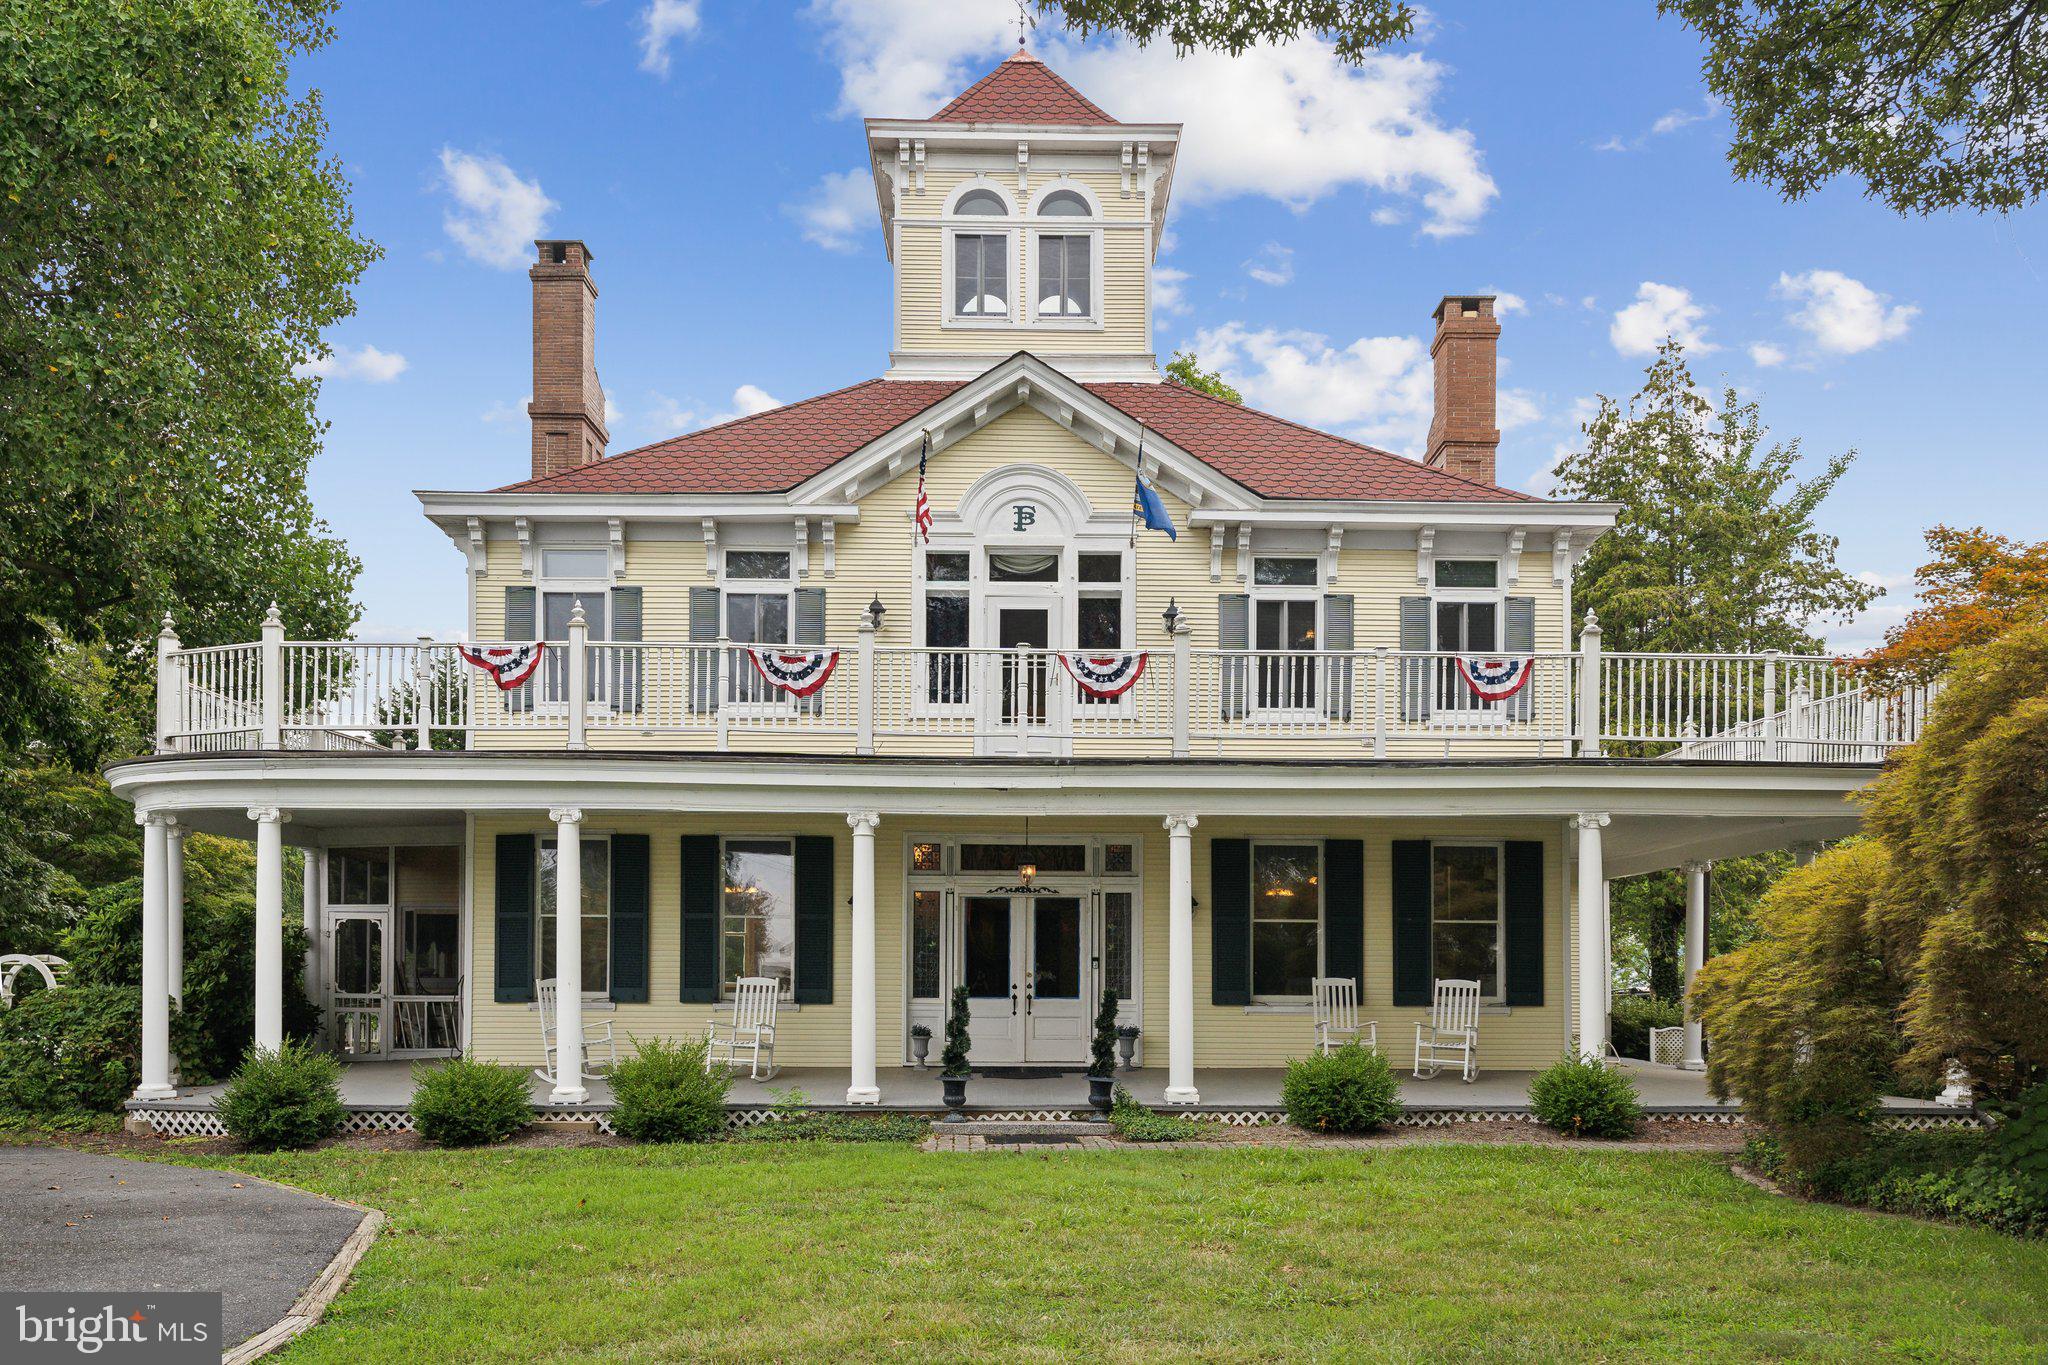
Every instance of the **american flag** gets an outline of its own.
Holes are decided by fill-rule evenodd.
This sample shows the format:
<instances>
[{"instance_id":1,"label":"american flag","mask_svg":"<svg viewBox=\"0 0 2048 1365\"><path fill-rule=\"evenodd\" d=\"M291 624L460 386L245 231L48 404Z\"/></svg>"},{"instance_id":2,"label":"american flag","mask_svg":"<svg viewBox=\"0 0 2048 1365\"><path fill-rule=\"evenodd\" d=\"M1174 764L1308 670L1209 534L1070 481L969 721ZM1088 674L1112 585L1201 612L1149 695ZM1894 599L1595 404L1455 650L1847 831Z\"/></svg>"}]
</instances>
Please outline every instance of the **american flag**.
<instances>
[{"instance_id":1,"label":"american flag","mask_svg":"<svg viewBox=\"0 0 2048 1365\"><path fill-rule=\"evenodd\" d=\"M915 532L928 544L933 518L925 486L927 460L930 449L930 438L927 430L921 447L914 515Z\"/></svg>"}]
</instances>

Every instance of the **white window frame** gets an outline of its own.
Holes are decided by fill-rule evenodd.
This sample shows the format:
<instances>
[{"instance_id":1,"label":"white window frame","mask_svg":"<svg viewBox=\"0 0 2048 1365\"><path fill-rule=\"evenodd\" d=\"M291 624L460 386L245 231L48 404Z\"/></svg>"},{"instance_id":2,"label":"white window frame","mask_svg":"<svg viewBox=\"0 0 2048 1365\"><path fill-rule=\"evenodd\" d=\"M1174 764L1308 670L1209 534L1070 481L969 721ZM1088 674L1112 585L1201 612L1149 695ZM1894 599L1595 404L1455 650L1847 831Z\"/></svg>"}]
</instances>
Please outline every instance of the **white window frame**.
<instances>
[{"instance_id":1,"label":"white window frame","mask_svg":"<svg viewBox=\"0 0 2048 1365\"><path fill-rule=\"evenodd\" d=\"M1095 332L1105 330L1104 281L1104 219L1100 204L1093 192L1079 182L1060 177L1041 187L1032 197L1025 217L1028 248L1020 281L1025 321L1036 329ZM1040 314L1037 283L1041 239L1046 236L1081 236L1089 238L1089 313L1077 316ZM1090 209L1086 217L1043 216L1039 210L1047 199L1060 192L1076 193Z\"/></svg>"},{"instance_id":2,"label":"white window frame","mask_svg":"<svg viewBox=\"0 0 2048 1365\"><path fill-rule=\"evenodd\" d=\"M764 831L741 831L719 835L719 894L716 926L718 946L718 1006L730 1010L733 1002L724 977L724 951L726 936L726 914L724 873L727 845L733 842L779 842L788 845L792 874L792 902L790 907L792 955L789 988L779 993L780 1006L794 1009L794 994L799 963L796 952L797 910L795 902L796 848L797 836L786 832Z\"/></svg>"},{"instance_id":3,"label":"white window frame","mask_svg":"<svg viewBox=\"0 0 2048 1365\"><path fill-rule=\"evenodd\" d=\"M1496 901L1495 930L1496 988L1493 994L1479 996L1482 1003L1497 1005L1505 1001L1506 891L1505 840L1467 838L1438 839L1430 841L1430 968L1432 991L1439 976L1435 957L1436 929L1438 922L1438 909L1435 899L1435 861L1437 848L1474 847L1490 849L1494 853L1496 869ZM1485 922L1477 920L1450 920L1455 924L1474 924Z\"/></svg>"},{"instance_id":4,"label":"white window frame","mask_svg":"<svg viewBox=\"0 0 2048 1365\"><path fill-rule=\"evenodd\" d=\"M991 177L978 176L963 182L948 196L941 213L942 285L939 308L942 329L990 330L1016 327L1020 315L1022 239L1016 197ZM1000 235L1006 239L1005 257L1006 311L1002 316L960 314L955 311L956 259L955 239L961 235ZM956 210L961 199L978 189L994 193L1006 207L1004 216L960 215Z\"/></svg>"},{"instance_id":5,"label":"white window frame","mask_svg":"<svg viewBox=\"0 0 2048 1365\"><path fill-rule=\"evenodd\" d=\"M964 540L959 544L939 542L920 544L912 559L912 647L919 649L930 649L927 627L928 598L933 594L963 597L967 604L968 644L958 647L967 656L967 674L962 696L956 701L932 701L922 670L911 678L910 714L921 717L971 716L974 712L975 641L978 633L977 608L983 597L983 557L975 553L972 543ZM963 580L933 580L929 579L927 554L964 554L968 564L968 577Z\"/></svg>"},{"instance_id":6,"label":"white window frame","mask_svg":"<svg viewBox=\"0 0 2048 1365\"><path fill-rule=\"evenodd\" d=\"M1504 650L1507 592L1504 584L1502 563L1498 556L1479 554L1446 554L1432 560L1429 590L1429 631L1433 651L1442 655L1459 652L1444 646L1438 633L1438 604L1493 604L1495 616L1496 651ZM1459 725L1506 725L1511 717L1506 702L1483 702L1476 698L1449 710L1440 706L1439 697L1431 696L1433 721L1440 712L1456 717ZM1491 563L1494 567L1494 588L1438 587L1436 566L1446 562ZM1448 667L1448 660L1438 660L1439 668Z\"/></svg>"},{"instance_id":7,"label":"white window frame","mask_svg":"<svg viewBox=\"0 0 2048 1365\"><path fill-rule=\"evenodd\" d=\"M1251 839L1247 871L1248 910L1246 936L1247 988L1251 988L1257 977L1255 926L1257 922L1256 907L1249 899L1256 894L1256 867L1258 851L1261 847L1313 847L1315 851L1314 884L1317 890L1316 945L1314 977L1324 975L1325 967L1327 906L1326 902L1325 849L1321 839L1270 837ZM1254 992L1250 996L1253 1007L1303 1007L1313 1004L1313 995L1260 995Z\"/></svg>"},{"instance_id":8,"label":"white window frame","mask_svg":"<svg viewBox=\"0 0 2048 1365\"><path fill-rule=\"evenodd\" d=\"M782 545L741 545L724 546L718 556L719 631L730 643L728 693L736 689L739 669L753 670L753 666L744 656L743 643L732 638L729 615L732 595L773 596L779 591L784 598L789 640L782 643L793 648L797 622L794 593L798 585L794 553ZM789 716L796 713L797 700L778 690L751 700L738 700L729 695L719 697L718 704L736 718ZM728 576L729 556L738 553L784 554L790 565L788 576L782 579L741 578Z\"/></svg>"},{"instance_id":9,"label":"white window frame","mask_svg":"<svg viewBox=\"0 0 2048 1365\"><path fill-rule=\"evenodd\" d=\"M611 846L613 832L584 830L579 837L579 857L581 845L602 841L606 846L606 891L604 916L606 928L606 980L595 990L589 981L583 981L582 999L589 1004L609 1004L611 1000L611 976L615 955L615 851ZM547 845L559 845L558 837L551 833L542 833L536 837L533 868L535 889L533 962L538 977L546 945L553 936L553 920L555 913L552 901L541 896L541 852Z\"/></svg>"},{"instance_id":10,"label":"white window frame","mask_svg":"<svg viewBox=\"0 0 2048 1365\"><path fill-rule=\"evenodd\" d=\"M604 623L602 631L592 631L585 637L590 644L610 642L612 634L610 591L613 585L611 577L551 577L546 574L549 554L563 551L596 553L609 562L609 547L596 541L541 546L533 582L534 590L535 639L546 641L546 600L551 595L569 595L586 603L596 597L604 600ZM533 712L538 717L567 717L567 698L559 702L543 700L539 694L543 691L538 676L533 684L534 702ZM600 698L586 697L587 715L608 717L614 713L611 703ZM544 658L541 667L543 672L549 667ZM565 644L566 640L546 642L552 644Z\"/></svg>"},{"instance_id":11,"label":"white window frame","mask_svg":"<svg viewBox=\"0 0 2048 1365\"><path fill-rule=\"evenodd\" d=\"M1258 610L1260 602L1285 602L1308 601L1314 603L1316 652L1321 653L1325 624L1325 608L1320 557L1310 552L1259 552L1253 555L1247 590L1249 598L1247 631L1248 648L1254 652L1246 696L1248 716L1264 720L1322 722L1321 687L1317 694L1317 704L1310 707L1269 707L1260 705L1258 699ZM1309 584L1258 584L1257 564L1264 559L1302 560L1312 565L1313 577ZM1327 686L1327 679L1319 677L1318 681Z\"/></svg>"}]
</instances>

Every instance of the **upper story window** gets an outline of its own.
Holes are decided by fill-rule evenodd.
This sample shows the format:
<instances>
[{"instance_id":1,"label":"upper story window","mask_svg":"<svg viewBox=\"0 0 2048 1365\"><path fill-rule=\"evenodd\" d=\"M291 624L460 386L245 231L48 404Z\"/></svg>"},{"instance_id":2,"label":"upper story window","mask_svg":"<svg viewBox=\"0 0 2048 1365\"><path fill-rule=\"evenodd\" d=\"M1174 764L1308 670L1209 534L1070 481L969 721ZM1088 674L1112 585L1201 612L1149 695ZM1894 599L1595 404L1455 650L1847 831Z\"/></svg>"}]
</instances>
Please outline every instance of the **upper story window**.
<instances>
[{"instance_id":1,"label":"upper story window","mask_svg":"<svg viewBox=\"0 0 2048 1365\"><path fill-rule=\"evenodd\" d=\"M1082 195L1072 190L1059 190L1048 195L1037 207L1037 215L1049 217L1092 217L1092 208Z\"/></svg>"},{"instance_id":2,"label":"upper story window","mask_svg":"<svg viewBox=\"0 0 2048 1365\"><path fill-rule=\"evenodd\" d=\"M963 216L1007 217L1009 211L1007 203L992 189L974 189L963 195L954 207L954 214Z\"/></svg>"},{"instance_id":3,"label":"upper story window","mask_svg":"<svg viewBox=\"0 0 2048 1365\"><path fill-rule=\"evenodd\" d=\"M1085 318L1092 315L1092 261L1094 238L1088 234L1064 234L1040 233L1036 241L1038 290L1037 315L1043 318Z\"/></svg>"},{"instance_id":4,"label":"upper story window","mask_svg":"<svg viewBox=\"0 0 2048 1365\"><path fill-rule=\"evenodd\" d=\"M1009 316L1008 239L1007 234L959 232L953 238L954 264L954 313L960 317L1001 318Z\"/></svg>"}]
</instances>

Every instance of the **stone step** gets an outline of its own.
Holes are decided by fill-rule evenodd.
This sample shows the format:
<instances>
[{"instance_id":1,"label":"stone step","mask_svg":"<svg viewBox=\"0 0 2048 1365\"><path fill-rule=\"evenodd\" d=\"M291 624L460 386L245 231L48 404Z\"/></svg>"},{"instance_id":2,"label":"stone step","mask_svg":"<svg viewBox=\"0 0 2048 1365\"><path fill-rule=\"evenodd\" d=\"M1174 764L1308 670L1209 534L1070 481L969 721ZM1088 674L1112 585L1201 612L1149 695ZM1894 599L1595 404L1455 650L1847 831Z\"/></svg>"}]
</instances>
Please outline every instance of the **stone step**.
<instances>
[{"instance_id":1,"label":"stone step","mask_svg":"<svg viewBox=\"0 0 2048 1365\"><path fill-rule=\"evenodd\" d=\"M1100 1135L1108 1131L1106 1123L1057 1120L1035 1121L986 1121L970 1120L964 1123L935 1125L935 1131L982 1137L991 1142L1001 1142L1015 1138L1042 1140L1057 1137L1079 1138L1083 1136Z\"/></svg>"}]
</instances>

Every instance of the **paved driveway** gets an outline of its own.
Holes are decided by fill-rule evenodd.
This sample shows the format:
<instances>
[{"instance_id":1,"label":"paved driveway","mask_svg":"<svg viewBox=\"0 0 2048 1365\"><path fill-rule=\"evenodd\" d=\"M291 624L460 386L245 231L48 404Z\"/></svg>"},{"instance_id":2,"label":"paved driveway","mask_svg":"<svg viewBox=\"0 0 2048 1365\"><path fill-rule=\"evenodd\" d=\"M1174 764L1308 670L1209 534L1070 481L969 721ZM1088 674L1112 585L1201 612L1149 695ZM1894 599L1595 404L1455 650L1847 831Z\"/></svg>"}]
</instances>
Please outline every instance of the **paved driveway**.
<instances>
[{"instance_id":1,"label":"paved driveway","mask_svg":"<svg viewBox=\"0 0 2048 1365\"><path fill-rule=\"evenodd\" d=\"M45 1147L0 1147L0 1287L15 1291L198 1290L224 1293L224 1340L237 1344L284 1316L308 1283L326 1266L362 1218L361 1212L244 1176Z\"/></svg>"}]
</instances>

